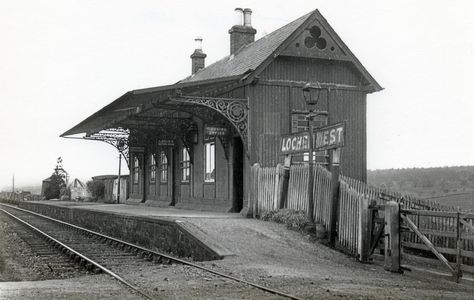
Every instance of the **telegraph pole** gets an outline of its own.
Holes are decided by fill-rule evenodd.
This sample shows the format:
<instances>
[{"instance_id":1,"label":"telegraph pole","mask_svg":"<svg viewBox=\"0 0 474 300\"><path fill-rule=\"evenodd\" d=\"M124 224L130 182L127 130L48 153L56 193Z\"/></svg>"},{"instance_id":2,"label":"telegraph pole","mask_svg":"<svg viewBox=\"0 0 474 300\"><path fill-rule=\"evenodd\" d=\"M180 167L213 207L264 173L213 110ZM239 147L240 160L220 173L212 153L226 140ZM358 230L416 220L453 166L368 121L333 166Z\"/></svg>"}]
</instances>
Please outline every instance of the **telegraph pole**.
<instances>
[{"instance_id":1,"label":"telegraph pole","mask_svg":"<svg viewBox=\"0 0 474 300\"><path fill-rule=\"evenodd\" d=\"M117 194L117 204L121 203L120 202L120 194L121 178L121 161L122 155L123 154L119 153L119 160L118 177Z\"/></svg>"},{"instance_id":2,"label":"telegraph pole","mask_svg":"<svg viewBox=\"0 0 474 300\"><path fill-rule=\"evenodd\" d=\"M13 173L12 182L12 193L16 192L15 191L15 177Z\"/></svg>"}]
</instances>

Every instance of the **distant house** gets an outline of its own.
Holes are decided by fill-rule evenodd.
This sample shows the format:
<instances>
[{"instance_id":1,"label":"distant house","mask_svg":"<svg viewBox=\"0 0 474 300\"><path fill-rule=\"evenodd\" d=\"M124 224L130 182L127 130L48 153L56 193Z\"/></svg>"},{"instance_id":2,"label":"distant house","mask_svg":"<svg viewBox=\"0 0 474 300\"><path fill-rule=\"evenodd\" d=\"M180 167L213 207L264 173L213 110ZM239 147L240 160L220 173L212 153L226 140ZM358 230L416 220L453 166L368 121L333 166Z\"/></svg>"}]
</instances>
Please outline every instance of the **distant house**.
<instances>
[{"instance_id":1,"label":"distant house","mask_svg":"<svg viewBox=\"0 0 474 300\"><path fill-rule=\"evenodd\" d=\"M83 200L87 198L90 198L91 196L90 192L88 190L86 185L78 179L76 178L69 186L70 191L71 195L71 200L75 200L75 201L79 200Z\"/></svg>"},{"instance_id":2,"label":"distant house","mask_svg":"<svg viewBox=\"0 0 474 300\"><path fill-rule=\"evenodd\" d=\"M99 198L98 200L105 203L117 203L117 199L118 193L117 194L118 182L118 175L101 175L92 177L93 181L98 181L104 183L104 193L103 197ZM128 175L124 175L120 177L120 199L124 201L128 196Z\"/></svg>"},{"instance_id":3,"label":"distant house","mask_svg":"<svg viewBox=\"0 0 474 300\"><path fill-rule=\"evenodd\" d=\"M47 188L51 185L51 176L47 178L42 181L41 194L41 198L44 198L45 196L45 192Z\"/></svg>"}]
</instances>

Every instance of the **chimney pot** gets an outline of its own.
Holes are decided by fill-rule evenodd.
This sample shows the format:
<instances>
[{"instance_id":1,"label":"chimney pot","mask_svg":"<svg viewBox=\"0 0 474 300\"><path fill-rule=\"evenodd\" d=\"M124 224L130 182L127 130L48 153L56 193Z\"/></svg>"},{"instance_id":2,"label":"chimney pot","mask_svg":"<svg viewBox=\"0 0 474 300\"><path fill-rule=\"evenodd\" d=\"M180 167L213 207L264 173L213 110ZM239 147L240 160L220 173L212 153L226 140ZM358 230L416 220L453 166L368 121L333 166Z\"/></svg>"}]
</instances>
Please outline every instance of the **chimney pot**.
<instances>
[{"instance_id":1,"label":"chimney pot","mask_svg":"<svg viewBox=\"0 0 474 300\"><path fill-rule=\"evenodd\" d=\"M234 25L241 26L243 25L244 11L242 8L235 8L235 21Z\"/></svg>"},{"instance_id":2,"label":"chimney pot","mask_svg":"<svg viewBox=\"0 0 474 300\"><path fill-rule=\"evenodd\" d=\"M251 19L252 11L250 8L246 8L243 10L244 16L244 26L252 27L251 23Z\"/></svg>"},{"instance_id":3,"label":"chimney pot","mask_svg":"<svg viewBox=\"0 0 474 300\"><path fill-rule=\"evenodd\" d=\"M199 50L202 51L202 41L203 41L202 37L199 36L195 38L195 50Z\"/></svg>"},{"instance_id":4,"label":"chimney pot","mask_svg":"<svg viewBox=\"0 0 474 300\"><path fill-rule=\"evenodd\" d=\"M194 74L201 69L205 68L205 59L207 56L202 50L202 41L203 41L202 37L196 37L195 40L195 49L192 55L190 56L192 60L192 74Z\"/></svg>"},{"instance_id":5,"label":"chimney pot","mask_svg":"<svg viewBox=\"0 0 474 300\"><path fill-rule=\"evenodd\" d=\"M230 38L230 54L233 54L243 47L255 41L256 30L252 27L251 22L251 13L252 13L251 9L247 8L243 10L240 8L236 8L235 11L237 16L239 16L236 21L239 21L229 30ZM241 22L244 21L244 24Z\"/></svg>"}]
</instances>

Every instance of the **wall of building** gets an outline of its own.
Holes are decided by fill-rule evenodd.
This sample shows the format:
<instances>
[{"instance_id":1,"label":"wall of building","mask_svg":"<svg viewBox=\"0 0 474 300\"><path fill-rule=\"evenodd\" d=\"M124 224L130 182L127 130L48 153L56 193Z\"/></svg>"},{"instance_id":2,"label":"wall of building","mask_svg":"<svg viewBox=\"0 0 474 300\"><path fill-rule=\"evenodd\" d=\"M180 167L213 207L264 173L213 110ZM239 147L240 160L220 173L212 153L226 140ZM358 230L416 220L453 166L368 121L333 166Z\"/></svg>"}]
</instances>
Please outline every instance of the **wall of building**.
<instances>
[{"instance_id":1,"label":"wall of building","mask_svg":"<svg viewBox=\"0 0 474 300\"><path fill-rule=\"evenodd\" d=\"M219 138L215 138L215 182L205 182L204 147L204 128L205 122L198 118L192 119L196 123L198 130L198 143L193 145L193 162L191 165L191 179L188 183L181 180L182 172L178 164L177 167L177 174L173 174L173 169L172 164L182 160L182 150L184 146L181 140L177 140L175 149L170 147L162 148L158 147L144 146L144 153L138 153L131 152L130 169L131 186L130 199L136 202L144 202L148 205L157 206L168 206L172 204L173 200L173 180L177 185L175 199L175 207L209 210L229 211L233 208L232 185L232 160L233 146L231 140L229 146L229 155L227 160L225 150ZM160 182L159 154L162 150L167 153L168 163L168 179L166 183ZM139 183L133 183L133 156L138 154L140 162ZM155 182L151 182L151 155L156 153L156 169ZM179 155L178 159L172 156L177 154ZM177 181L173 176L178 176Z\"/></svg>"},{"instance_id":2,"label":"wall of building","mask_svg":"<svg viewBox=\"0 0 474 300\"><path fill-rule=\"evenodd\" d=\"M283 158L278 152L280 134L292 133L291 110L307 110L302 91L301 82L316 82L352 85L360 85L365 81L360 73L348 62L289 57L279 57L262 72L258 84L248 87L248 94L251 100L250 105L250 155L251 164L257 162L264 166L275 166L278 162L283 162ZM346 121L346 144L342 151L342 172L346 175L361 180L366 181L366 92L361 90L337 89L321 92L317 108L321 110L329 110L330 115L328 124Z\"/></svg>"}]
</instances>

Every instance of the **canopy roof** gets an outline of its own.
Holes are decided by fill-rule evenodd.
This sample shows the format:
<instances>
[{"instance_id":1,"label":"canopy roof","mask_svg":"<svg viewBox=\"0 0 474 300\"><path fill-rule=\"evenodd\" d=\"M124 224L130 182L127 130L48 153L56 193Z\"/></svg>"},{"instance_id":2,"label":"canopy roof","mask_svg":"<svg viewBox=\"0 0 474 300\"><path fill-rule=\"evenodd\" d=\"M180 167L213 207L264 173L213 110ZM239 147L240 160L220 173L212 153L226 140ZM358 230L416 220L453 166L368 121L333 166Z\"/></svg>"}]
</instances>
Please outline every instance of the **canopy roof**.
<instances>
[{"instance_id":1,"label":"canopy roof","mask_svg":"<svg viewBox=\"0 0 474 300\"><path fill-rule=\"evenodd\" d=\"M367 83L365 87L368 92L380 91L382 88L361 64L330 26L318 10L314 10L277 30L240 49L235 53L216 62L175 84L129 91L108 105L101 109L61 135L63 137L83 133L90 135L105 129L117 127L128 118L139 115L159 105L166 108L170 105L176 105L170 99L179 92L188 95L207 96L215 94L219 91L230 87L249 84L252 80L256 76L279 55L292 55L292 47L298 39L302 37L304 33L309 31L309 27L316 24L322 28L324 36L332 46L333 55L320 56L326 59L338 59L352 62L356 68L362 75ZM299 55L309 55L301 52L295 52ZM176 108L180 108L179 104Z\"/></svg>"}]
</instances>

